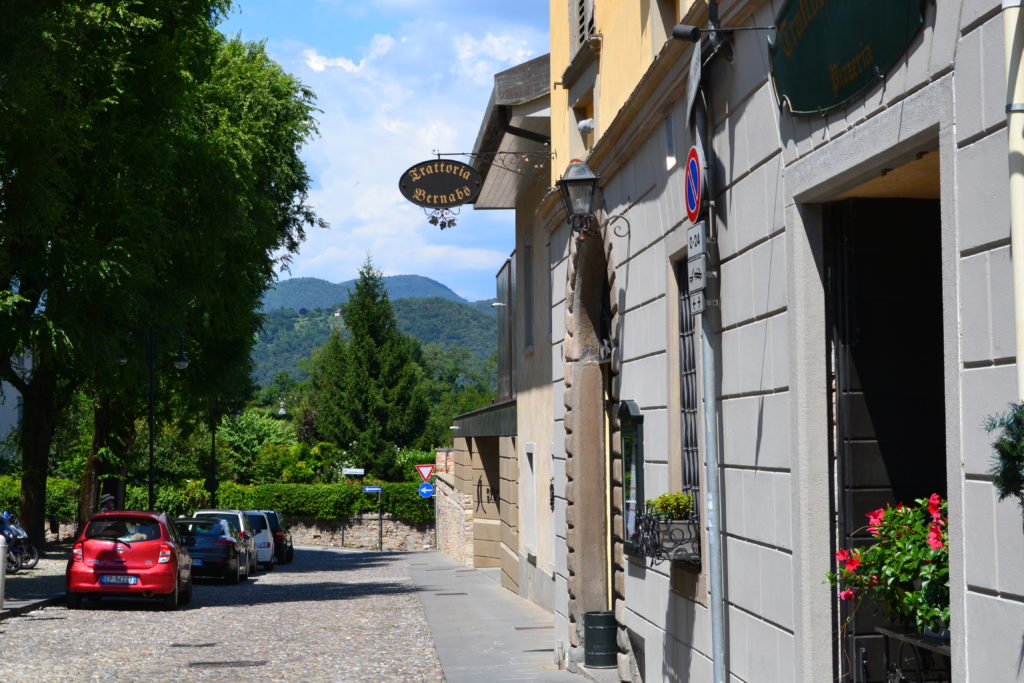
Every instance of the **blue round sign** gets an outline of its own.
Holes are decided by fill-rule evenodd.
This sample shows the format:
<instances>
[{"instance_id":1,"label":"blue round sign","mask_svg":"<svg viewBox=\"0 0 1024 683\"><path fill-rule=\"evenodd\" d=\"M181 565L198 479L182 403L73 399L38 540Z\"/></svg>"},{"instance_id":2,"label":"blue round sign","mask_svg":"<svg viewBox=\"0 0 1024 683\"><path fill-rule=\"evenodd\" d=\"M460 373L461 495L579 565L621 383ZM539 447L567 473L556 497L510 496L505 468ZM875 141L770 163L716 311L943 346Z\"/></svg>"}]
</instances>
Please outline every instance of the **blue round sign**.
<instances>
[{"instance_id":1,"label":"blue round sign","mask_svg":"<svg viewBox=\"0 0 1024 683\"><path fill-rule=\"evenodd\" d=\"M426 498L433 497L434 489L433 485L427 482L420 485L418 491L420 496Z\"/></svg>"}]
</instances>

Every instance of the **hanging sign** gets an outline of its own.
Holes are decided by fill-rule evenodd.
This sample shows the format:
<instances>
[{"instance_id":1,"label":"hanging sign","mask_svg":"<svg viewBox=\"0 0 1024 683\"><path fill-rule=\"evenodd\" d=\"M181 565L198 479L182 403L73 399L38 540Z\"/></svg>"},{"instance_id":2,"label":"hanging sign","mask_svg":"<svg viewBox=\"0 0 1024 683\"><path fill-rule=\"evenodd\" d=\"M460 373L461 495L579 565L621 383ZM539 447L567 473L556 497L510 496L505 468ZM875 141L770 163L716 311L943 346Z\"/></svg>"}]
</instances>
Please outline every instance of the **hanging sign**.
<instances>
[{"instance_id":1,"label":"hanging sign","mask_svg":"<svg viewBox=\"0 0 1024 683\"><path fill-rule=\"evenodd\" d=\"M423 208L440 209L455 207L475 201L482 187L481 175L472 167L464 163L449 159L435 159L421 162L411 167L402 174L399 184L400 191L407 200Z\"/></svg>"},{"instance_id":2,"label":"hanging sign","mask_svg":"<svg viewBox=\"0 0 1024 683\"><path fill-rule=\"evenodd\" d=\"M700 217L703 187L702 164L696 146L690 148L686 161L684 178L686 210L687 216L691 223L696 223Z\"/></svg>"},{"instance_id":3,"label":"hanging sign","mask_svg":"<svg viewBox=\"0 0 1024 683\"><path fill-rule=\"evenodd\" d=\"M786 0L775 18L776 34L769 42L769 57L772 79L780 103L785 103L794 116L820 116L845 105L883 78L898 62L924 24L923 2L919 0Z\"/></svg>"}]
</instances>

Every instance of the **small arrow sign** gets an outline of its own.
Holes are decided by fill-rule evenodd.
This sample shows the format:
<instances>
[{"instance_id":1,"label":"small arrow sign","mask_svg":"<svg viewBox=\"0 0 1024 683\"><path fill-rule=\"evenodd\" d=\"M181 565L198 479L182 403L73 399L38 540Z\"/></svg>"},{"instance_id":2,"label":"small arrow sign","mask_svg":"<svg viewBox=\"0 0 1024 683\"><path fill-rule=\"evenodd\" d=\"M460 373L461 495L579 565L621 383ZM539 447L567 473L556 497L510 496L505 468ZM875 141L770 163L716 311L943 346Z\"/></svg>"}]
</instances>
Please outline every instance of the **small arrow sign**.
<instances>
[{"instance_id":1,"label":"small arrow sign","mask_svg":"<svg viewBox=\"0 0 1024 683\"><path fill-rule=\"evenodd\" d=\"M363 486L363 493L381 493L383 487L377 486Z\"/></svg>"},{"instance_id":2,"label":"small arrow sign","mask_svg":"<svg viewBox=\"0 0 1024 683\"><path fill-rule=\"evenodd\" d=\"M435 464L421 464L415 466L421 477L425 483L429 483L429 479L435 467Z\"/></svg>"},{"instance_id":3,"label":"small arrow sign","mask_svg":"<svg viewBox=\"0 0 1024 683\"><path fill-rule=\"evenodd\" d=\"M418 491L420 496L424 498L428 498L432 496L434 492L434 488L429 482L425 482L419 486Z\"/></svg>"}]
</instances>

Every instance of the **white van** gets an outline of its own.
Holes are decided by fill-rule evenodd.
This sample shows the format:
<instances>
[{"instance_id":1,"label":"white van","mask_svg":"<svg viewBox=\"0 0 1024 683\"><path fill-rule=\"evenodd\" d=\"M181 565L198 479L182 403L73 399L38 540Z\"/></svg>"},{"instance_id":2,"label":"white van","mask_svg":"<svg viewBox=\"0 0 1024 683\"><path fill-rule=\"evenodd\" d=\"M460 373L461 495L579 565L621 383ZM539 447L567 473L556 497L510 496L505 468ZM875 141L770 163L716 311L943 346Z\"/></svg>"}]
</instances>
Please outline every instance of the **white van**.
<instances>
[{"instance_id":1,"label":"white van","mask_svg":"<svg viewBox=\"0 0 1024 683\"><path fill-rule=\"evenodd\" d=\"M275 563L274 540L270 522L265 513L257 510L246 510L245 514L253 530L255 541L257 562L267 570L273 569Z\"/></svg>"}]
</instances>

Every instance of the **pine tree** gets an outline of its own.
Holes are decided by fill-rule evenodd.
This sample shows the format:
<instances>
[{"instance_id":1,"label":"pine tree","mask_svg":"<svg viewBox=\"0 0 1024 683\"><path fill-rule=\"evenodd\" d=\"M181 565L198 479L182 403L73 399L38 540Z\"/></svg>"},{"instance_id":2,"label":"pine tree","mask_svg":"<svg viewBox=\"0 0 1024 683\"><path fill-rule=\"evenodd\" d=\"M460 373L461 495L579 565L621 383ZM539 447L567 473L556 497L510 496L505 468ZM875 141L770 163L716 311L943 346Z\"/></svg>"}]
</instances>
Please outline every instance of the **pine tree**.
<instances>
[{"instance_id":1,"label":"pine tree","mask_svg":"<svg viewBox=\"0 0 1024 683\"><path fill-rule=\"evenodd\" d=\"M397 450L414 444L423 433L429 414L425 378L417 359L420 354L418 342L400 332L381 274L368 257L360 270L354 291L341 312L349 338L345 343L334 342L320 354L317 366L320 379L314 381L317 407L316 426L320 437L332 441L348 452L353 461L384 480L401 479L396 463ZM342 381L335 383L330 377L340 376Z\"/></svg>"}]
</instances>

